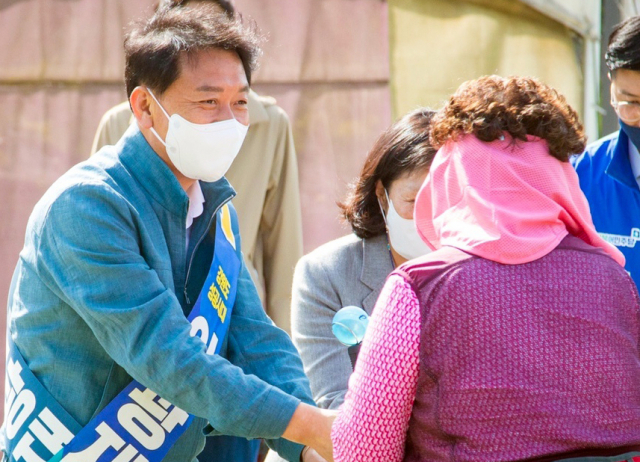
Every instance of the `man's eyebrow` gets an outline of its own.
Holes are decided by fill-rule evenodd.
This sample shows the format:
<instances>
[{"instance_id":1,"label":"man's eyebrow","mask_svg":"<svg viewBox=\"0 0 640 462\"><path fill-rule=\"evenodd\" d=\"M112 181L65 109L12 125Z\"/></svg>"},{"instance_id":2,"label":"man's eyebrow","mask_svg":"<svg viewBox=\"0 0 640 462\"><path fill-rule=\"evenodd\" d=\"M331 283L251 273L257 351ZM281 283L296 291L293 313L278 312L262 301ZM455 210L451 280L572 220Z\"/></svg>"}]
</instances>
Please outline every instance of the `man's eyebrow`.
<instances>
[{"instance_id":1,"label":"man's eyebrow","mask_svg":"<svg viewBox=\"0 0 640 462\"><path fill-rule=\"evenodd\" d=\"M199 87L198 88L197 86L196 91L203 92L212 92L221 93L225 91L222 87L204 85ZM248 85L246 85L241 88L240 88L239 92L248 92L250 88Z\"/></svg>"},{"instance_id":2,"label":"man's eyebrow","mask_svg":"<svg viewBox=\"0 0 640 462\"><path fill-rule=\"evenodd\" d=\"M224 89L220 87L205 85L199 87L198 88L197 86L196 91L207 92L220 92L218 93L224 92Z\"/></svg>"},{"instance_id":3,"label":"man's eyebrow","mask_svg":"<svg viewBox=\"0 0 640 462\"><path fill-rule=\"evenodd\" d=\"M620 93L625 95L628 96L638 98L639 96L639 95L632 93L623 89L619 89Z\"/></svg>"}]
</instances>

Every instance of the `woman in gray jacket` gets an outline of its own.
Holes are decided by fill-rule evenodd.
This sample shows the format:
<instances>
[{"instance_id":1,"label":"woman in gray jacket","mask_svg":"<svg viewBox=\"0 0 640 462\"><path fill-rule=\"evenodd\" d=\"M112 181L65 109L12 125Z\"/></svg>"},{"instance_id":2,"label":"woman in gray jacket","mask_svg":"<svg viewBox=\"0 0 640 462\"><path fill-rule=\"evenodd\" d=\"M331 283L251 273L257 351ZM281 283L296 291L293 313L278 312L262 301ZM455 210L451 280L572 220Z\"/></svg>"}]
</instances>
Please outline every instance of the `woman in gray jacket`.
<instances>
[{"instance_id":1,"label":"woman in gray jacket","mask_svg":"<svg viewBox=\"0 0 640 462\"><path fill-rule=\"evenodd\" d=\"M352 185L345 201L340 204L342 215L351 226L354 233L325 244L302 258L295 267L292 298L292 334L294 343L301 355L305 371L309 378L313 397L320 408L337 409L343 402L352 368L347 348L334 337L331 327L333 315L344 306L360 306L370 315L387 276L396 266L430 251L418 236L412 219L415 197L425 178L436 151L429 143L429 127L434 111L423 108L409 113L386 130L378 139L365 161L361 174ZM266 462L283 462L276 452L270 451Z\"/></svg>"},{"instance_id":2,"label":"woman in gray jacket","mask_svg":"<svg viewBox=\"0 0 640 462\"><path fill-rule=\"evenodd\" d=\"M342 307L354 305L361 307L370 314L387 276L394 268L408 260L429 252L429 248L420 240L413 223L413 209L415 196L424 180L436 151L429 143L429 125L434 111L422 108L409 113L382 134L368 155L359 178L354 182L345 201L339 204L343 216L352 228L353 234L329 242L302 258L297 264L294 275L292 302L292 330L293 340L301 355L305 371L309 378L314 399L319 407L331 409L339 407L343 401L352 367L346 346L339 343L332 333L331 326L333 315Z\"/></svg>"}]
</instances>

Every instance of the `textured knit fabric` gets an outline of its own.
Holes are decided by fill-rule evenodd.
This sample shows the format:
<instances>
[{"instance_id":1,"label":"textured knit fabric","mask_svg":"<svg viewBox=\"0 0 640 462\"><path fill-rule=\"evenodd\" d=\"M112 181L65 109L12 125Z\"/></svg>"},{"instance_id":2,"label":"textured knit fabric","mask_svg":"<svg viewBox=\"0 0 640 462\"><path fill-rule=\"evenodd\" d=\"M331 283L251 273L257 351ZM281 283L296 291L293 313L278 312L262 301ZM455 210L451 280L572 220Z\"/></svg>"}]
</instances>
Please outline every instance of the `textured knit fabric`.
<instances>
[{"instance_id":1,"label":"textured knit fabric","mask_svg":"<svg viewBox=\"0 0 640 462\"><path fill-rule=\"evenodd\" d=\"M342 410L334 425L332 436L336 462L359 461L423 462L430 461L483 462L517 461L557 454L561 455L585 448L622 447L640 443L640 362L638 352L640 329L638 297L635 286L625 271L604 252L568 235L548 256L523 265L503 265L447 247L403 266L390 276L377 304Z\"/></svg>"},{"instance_id":2,"label":"textured knit fabric","mask_svg":"<svg viewBox=\"0 0 640 462\"><path fill-rule=\"evenodd\" d=\"M472 135L467 135L456 141L450 140L438 151L427 178L416 199L415 219L419 234L435 249L447 245L499 263L514 264L530 262L547 254L568 234L579 237L591 245L602 248L623 266L624 258L621 252L598 236L593 226L588 204L580 188L577 175L569 162L561 162L550 155L546 141L528 135L528 142L515 140L505 133L504 139L485 143Z\"/></svg>"},{"instance_id":3,"label":"textured knit fabric","mask_svg":"<svg viewBox=\"0 0 640 462\"><path fill-rule=\"evenodd\" d=\"M347 306L359 306L371 315L387 278L394 268L388 247L387 234L362 239L352 234L332 241L321 246L302 258L296 265L292 296L292 339L302 358L305 372L309 379L314 400L320 408L337 409L343 404L353 367L346 347L338 341L332 331L332 320L338 310ZM265 462L284 462L271 451Z\"/></svg>"},{"instance_id":4,"label":"textured knit fabric","mask_svg":"<svg viewBox=\"0 0 640 462\"><path fill-rule=\"evenodd\" d=\"M335 462L368 461L382 461L395 462L403 459L406 434L415 394L418 374L419 332L420 323L418 299L408 283L401 276L391 275L387 281L381 294L368 328L365 341L359 355L355 370L350 380L350 387L341 411L332 428L332 439L334 443L334 458Z\"/></svg>"}]
</instances>

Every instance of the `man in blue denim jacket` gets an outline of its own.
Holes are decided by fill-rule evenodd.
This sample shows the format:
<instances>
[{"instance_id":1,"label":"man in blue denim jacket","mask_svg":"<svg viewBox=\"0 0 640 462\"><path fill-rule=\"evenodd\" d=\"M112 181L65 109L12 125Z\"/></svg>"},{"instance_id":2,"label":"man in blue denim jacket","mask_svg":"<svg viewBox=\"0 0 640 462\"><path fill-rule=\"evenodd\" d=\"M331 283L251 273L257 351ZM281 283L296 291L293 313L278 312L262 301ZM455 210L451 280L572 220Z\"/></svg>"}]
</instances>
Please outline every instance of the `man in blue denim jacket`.
<instances>
[{"instance_id":1,"label":"man in blue denim jacket","mask_svg":"<svg viewBox=\"0 0 640 462\"><path fill-rule=\"evenodd\" d=\"M222 176L240 147L248 119L246 97L258 48L255 36L236 21L206 8L169 10L136 27L125 40L127 93L137 121L115 146L109 146L62 176L37 204L29 220L24 247L13 278L8 305L8 334L35 376L76 421L83 427L133 379L197 418L163 459L167 462L195 461L204 444L204 432L264 439L288 460L323 461L316 452L291 441L313 446L330 459L330 418L305 403L313 403L298 355L285 332L275 327L265 314L246 268L242 266L229 328L220 355L207 355L203 341L190 335L191 326L185 317L194 305L211 265L217 211L231 200L235 193ZM238 256L240 251L236 213L230 208Z\"/></svg>"}]
</instances>

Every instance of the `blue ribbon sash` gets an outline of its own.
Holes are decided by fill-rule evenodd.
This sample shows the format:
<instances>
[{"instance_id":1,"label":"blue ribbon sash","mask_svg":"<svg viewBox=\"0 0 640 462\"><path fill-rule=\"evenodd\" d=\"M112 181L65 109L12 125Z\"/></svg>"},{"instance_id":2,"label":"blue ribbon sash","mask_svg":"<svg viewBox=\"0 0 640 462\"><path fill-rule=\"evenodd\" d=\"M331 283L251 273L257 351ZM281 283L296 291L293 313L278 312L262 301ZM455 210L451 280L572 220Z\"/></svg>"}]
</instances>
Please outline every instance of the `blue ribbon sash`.
<instances>
[{"instance_id":1,"label":"blue ribbon sash","mask_svg":"<svg viewBox=\"0 0 640 462\"><path fill-rule=\"evenodd\" d=\"M110 402L104 409L83 428L75 421L42 385L30 370L8 334L7 375L5 409L7 409L3 435L10 462L160 462L180 436L185 432L194 417L160 397L155 393L134 380ZM218 354L228 329L236 295L241 262L237 254L229 207L225 204L217 215L214 255L211 267L202 290L188 318L191 323L191 335L199 337L205 343L207 355Z\"/></svg>"}]
</instances>

